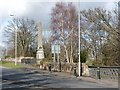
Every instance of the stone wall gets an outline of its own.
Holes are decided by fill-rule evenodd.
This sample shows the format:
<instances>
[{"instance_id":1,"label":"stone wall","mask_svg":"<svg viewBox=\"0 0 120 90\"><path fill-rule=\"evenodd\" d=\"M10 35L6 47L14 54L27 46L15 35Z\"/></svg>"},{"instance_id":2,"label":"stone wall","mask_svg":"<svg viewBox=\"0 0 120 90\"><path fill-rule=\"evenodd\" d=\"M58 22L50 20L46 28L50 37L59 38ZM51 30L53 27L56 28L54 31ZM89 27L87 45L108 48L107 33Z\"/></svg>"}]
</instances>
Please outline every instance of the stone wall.
<instances>
[{"instance_id":1,"label":"stone wall","mask_svg":"<svg viewBox=\"0 0 120 90\"><path fill-rule=\"evenodd\" d=\"M76 71L78 76L79 69L78 71L78 64L74 63L61 63L61 72L66 72L72 74L74 73L74 66L76 66ZM60 71L60 64L58 63L43 63L39 65L37 65L38 68L43 69L47 69L48 71L48 65L51 64L51 70L54 71L58 71L56 72ZM84 63L82 65L82 75L85 76L89 76L89 70L88 66Z\"/></svg>"}]
</instances>

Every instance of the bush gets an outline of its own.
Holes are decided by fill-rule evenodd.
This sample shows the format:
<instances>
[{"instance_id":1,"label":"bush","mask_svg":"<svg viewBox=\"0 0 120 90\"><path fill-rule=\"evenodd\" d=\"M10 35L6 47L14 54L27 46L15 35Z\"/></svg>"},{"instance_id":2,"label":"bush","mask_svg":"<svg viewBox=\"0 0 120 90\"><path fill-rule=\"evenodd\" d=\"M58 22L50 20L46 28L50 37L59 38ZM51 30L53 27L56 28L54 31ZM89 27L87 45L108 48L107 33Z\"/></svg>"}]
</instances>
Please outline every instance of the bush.
<instances>
[{"instance_id":1,"label":"bush","mask_svg":"<svg viewBox=\"0 0 120 90\"><path fill-rule=\"evenodd\" d=\"M82 63L85 63L87 61L88 55L88 51L86 49L80 52L80 58Z\"/></svg>"},{"instance_id":2,"label":"bush","mask_svg":"<svg viewBox=\"0 0 120 90\"><path fill-rule=\"evenodd\" d=\"M40 65L43 65L43 61L44 60L40 61Z\"/></svg>"},{"instance_id":3,"label":"bush","mask_svg":"<svg viewBox=\"0 0 120 90\"><path fill-rule=\"evenodd\" d=\"M102 66L102 64L101 60L96 60L98 61L94 60L92 63L92 66Z\"/></svg>"},{"instance_id":4,"label":"bush","mask_svg":"<svg viewBox=\"0 0 120 90\"><path fill-rule=\"evenodd\" d=\"M90 59L86 61L86 65L91 66L92 66L94 61Z\"/></svg>"},{"instance_id":5,"label":"bush","mask_svg":"<svg viewBox=\"0 0 120 90\"><path fill-rule=\"evenodd\" d=\"M10 58L9 54L8 56L5 56L5 59Z\"/></svg>"},{"instance_id":6,"label":"bush","mask_svg":"<svg viewBox=\"0 0 120 90\"><path fill-rule=\"evenodd\" d=\"M45 58L40 61L40 65L47 65L53 62L53 60L46 58Z\"/></svg>"}]
</instances>

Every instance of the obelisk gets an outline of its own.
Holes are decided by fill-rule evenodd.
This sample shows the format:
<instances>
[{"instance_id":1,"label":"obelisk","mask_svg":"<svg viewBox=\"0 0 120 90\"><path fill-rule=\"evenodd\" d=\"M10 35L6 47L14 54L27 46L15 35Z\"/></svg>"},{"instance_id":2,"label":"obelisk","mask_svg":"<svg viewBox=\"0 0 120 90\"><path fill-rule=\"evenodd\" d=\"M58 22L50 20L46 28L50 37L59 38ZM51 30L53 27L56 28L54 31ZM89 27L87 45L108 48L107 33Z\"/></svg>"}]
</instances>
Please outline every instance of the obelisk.
<instances>
[{"instance_id":1,"label":"obelisk","mask_svg":"<svg viewBox=\"0 0 120 90\"><path fill-rule=\"evenodd\" d=\"M38 24L38 45L36 57L37 59L38 64L39 62L39 61L43 59L44 58L44 54L42 42L42 23L40 21Z\"/></svg>"}]
</instances>

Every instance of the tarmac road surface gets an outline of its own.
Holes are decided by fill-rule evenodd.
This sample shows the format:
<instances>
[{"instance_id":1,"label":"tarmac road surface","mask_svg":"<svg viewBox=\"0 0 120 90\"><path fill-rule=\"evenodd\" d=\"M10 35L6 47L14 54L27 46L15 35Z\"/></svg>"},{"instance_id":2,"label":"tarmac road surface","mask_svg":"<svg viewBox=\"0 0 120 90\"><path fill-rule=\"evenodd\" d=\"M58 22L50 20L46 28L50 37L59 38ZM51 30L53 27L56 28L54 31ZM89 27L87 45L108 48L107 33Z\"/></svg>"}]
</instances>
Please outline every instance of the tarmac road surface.
<instances>
[{"instance_id":1,"label":"tarmac road surface","mask_svg":"<svg viewBox=\"0 0 120 90\"><path fill-rule=\"evenodd\" d=\"M18 69L12 69L0 67L0 70L1 68L2 72L0 72L2 76L2 88L3 90L5 89L18 90L18 89L22 90L27 88L28 90L33 89L37 89L38 87L38 90L45 89L51 90L47 88L109 88L108 90L110 90L110 88L114 88L113 86L107 86L103 84L102 85L97 83L89 82L81 80L79 80L75 78L70 79L68 78L64 78L60 77L48 72L45 72L41 70L38 71L34 70L23 71ZM106 90L108 89L104 89Z\"/></svg>"}]
</instances>

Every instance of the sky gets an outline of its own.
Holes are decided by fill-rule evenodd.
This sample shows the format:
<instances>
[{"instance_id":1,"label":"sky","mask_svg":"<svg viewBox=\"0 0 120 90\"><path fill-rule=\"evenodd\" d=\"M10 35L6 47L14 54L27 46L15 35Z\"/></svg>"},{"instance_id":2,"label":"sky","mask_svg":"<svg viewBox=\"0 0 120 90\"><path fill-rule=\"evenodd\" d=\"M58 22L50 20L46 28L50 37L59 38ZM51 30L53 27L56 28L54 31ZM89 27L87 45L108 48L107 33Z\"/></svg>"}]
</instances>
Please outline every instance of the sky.
<instances>
[{"instance_id":1,"label":"sky","mask_svg":"<svg viewBox=\"0 0 120 90\"><path fill-rule=\"evenodd\" d=\"M15 16L13 17L26 17L36 20L38 23L38 21L42 21L42 25L44 30L48 29L50 21L50 14L51 10L54 6L56 2L60 2L61 1L66 2L70 1L68 2L74 2L77 7L78 7L79 4L78 4L80 1L80 10L85 9L87 9L97 7L104 7L108 9L109 10L114 7L114 2L116 2L119 0L0 0L0 46L5 46L5 44L3 42L4 34L3 36L4 31L3 27L7 25L9 20L13 19L11 18L14 18L9 16L12 14Z\"/></svg>"}]
</instances>

